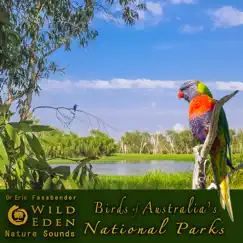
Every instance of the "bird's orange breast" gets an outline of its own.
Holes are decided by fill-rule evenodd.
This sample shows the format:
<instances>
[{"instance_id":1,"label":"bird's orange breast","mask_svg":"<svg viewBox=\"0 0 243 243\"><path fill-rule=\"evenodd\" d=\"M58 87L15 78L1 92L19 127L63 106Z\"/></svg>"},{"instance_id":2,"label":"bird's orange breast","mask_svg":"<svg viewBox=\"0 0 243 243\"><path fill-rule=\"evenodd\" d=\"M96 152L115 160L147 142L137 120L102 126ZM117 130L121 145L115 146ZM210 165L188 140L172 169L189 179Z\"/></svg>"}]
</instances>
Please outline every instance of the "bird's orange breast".
<instances>
[{"instance_id":1,"label":"bird's orange breast","mask_svg":"<svg viewBox=\"0 0 243 243\"><path fill-rule=\"evenodd\" d=\"M189 119L192 119L196 117L204 114L208 112L213 110L214 106L216 103L216 101L212 98L206 95L200 95L191 100L189 106Z\"/></svg>"}]
</instances>

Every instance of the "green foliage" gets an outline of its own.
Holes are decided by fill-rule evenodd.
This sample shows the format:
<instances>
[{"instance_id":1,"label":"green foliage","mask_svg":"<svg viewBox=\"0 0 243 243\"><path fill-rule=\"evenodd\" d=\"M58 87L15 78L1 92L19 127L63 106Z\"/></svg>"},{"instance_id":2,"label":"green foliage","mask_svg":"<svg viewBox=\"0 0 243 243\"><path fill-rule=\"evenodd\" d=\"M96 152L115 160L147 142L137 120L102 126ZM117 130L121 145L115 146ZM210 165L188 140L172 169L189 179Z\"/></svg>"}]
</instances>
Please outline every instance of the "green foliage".
<instances>
[{"instance_id":1,"label":"green foliage","mask_svg":"<svg viewBox=\"0 0 243 243\"><path fill-rule=\"evenodd\" d=\"M31 112L33 93L40 93L39 80L49 78L52 73L65 70L58 68L56 63L50 60L51 55L61 47L70 52L72 41L78 42L83 47L87 46L88 42L97 38L98 32L90 26L96 10L107 12L104 6L89 0L81 1L81 3L68 0L39 0L35 1L29 0L20 0L10 1L0 0L1 13L0 18L0 92L7 90L8 97L4 102L0 95L0 176L4 181L7 188L29 189L33 188L54 189L64 189L66 184L65 178L78 186L83 185L86 175L91 180L97 181L96 177L88 166L87 161L98 156L114 154L117 148L114 140L99 132L93 132L90 137L81 138L74 134L64 135L57 132L48 126L38 125ZM60 168L52 169L49 165L46 157L72 157L77 156L88 157L88 160L77 160L78 165L76 171L78 175L73 177L66 169L60 174ZM147 7L143 4L137 4L132 0L120 0L121 16L125 23L132 25L139 18L138 11L145 11ZM13 114L9 108L14 101L18 101L18 108L21 122L9 122ZM51 139L47 138L49 145L43 142L44 132L51 134ZM113 5L115 1L106 0L107 7Z\"/></svg>"},{"instance_id":2,"label":"green foliage","mask_svg":"<svg viewBox=\"0 0 243 243\"><path fill-rule=\"evenodd\" d=\"M33 166L31 162L36 160L40 163L42 162L46 162L41 151L40 144L37 143L35 136L32 132L32 124L24 122L17 123L13 123L9 122L10 117L14 114L8 109L10 107L5 105L0 105L1 114L0 115L1 120L0 127L1 127L0 134L0 143L1 155L0 166L2 173L2 178L4 179L5 183L9 189L17 188L20 189L24 189L28 188L32 184L36 183L34 176L34 171ZM51 170L49 165L50 164L46 163L44 168L47 172ZM28 138L31 138L36 142L34 143Z\"/></svg>"},{"instance_id":3,"label":"green foliage","mask_svg":"<svg viewBox=\"0 0 243 243\"><path fill-rule=\"evenodd\" d=\"M71 172L70 170L70 166L59 166L52 169L52 171L57 175L62 176L63 179L66 179L70 176Z\"/></svg>"},{"instance_id":4,"label":"green foliage","mask_svg":"<svg viewBox=\"0 0 243 243\"><path fill-rule=\"evenodd\" d=\"M8 164L8 155L5 147L3 142L1 138L0 139L0 167L1 171L4 167L4 166Z\"/></svg>"},{"instance_id":5,"label":"green foliage","mask_svg":"<svg viewBox=\"0 0 243 243\"><path fill-rule=\"evenodd\" d=\"M20 39L18 33L11 28L10 19L10 14L6 5L1 1L0 2L0 71L15 66L13 67L18 67L20 61L20 57L15 53L19 51Z\"/></svg>"},{"instance_id":6,"label":"green foliage","mask_svg":"<svg viewBox=\"0 0 243 243\"><path fill-rule=\"evenodd\" d=\"M63 72L65 68L59 68L57 63L53 62L50 58L54 52L61 48L67 51L71 51L72 43L76 42L82 47L86 47L90 41L95 39L98 35L97 30L93 29L91 23L96 13L105 14L113 4L117 3L121 6L120 17L127 25L133 25L139 17L138 11L145 11L147 7L143 4L137 4L132 0L106 1L101 4L95 1L88 0L82 1L58 0L39 0L35 1L31 0L20 0L10 1L0 0L0 8L3 9L3 16L0 20L0 35L1 41L0 50L1 56L0 65L6 71L2 73L0 90L5 86L8 90L8 102L18 101L18 109L22 120L30 119L31 115L31 106L33 94L40 92L39 80L43 79L47 79L55 72Z\"/></svg>"},{"instance_id":7,"label":"green foliage","mask_svg":"<svg viewBox=\"0 0 243 243\"><path fill-rule=\"evenodd\" d=\"M137 176L99 176L99 183L95 189L110 189L117 190L146 189L150 190L151 189L159 189L157 190L165 189L169 190L178 189L191 189L192 177L192 173L178 173L172 174L164 173L160 171L153 172L149 172L145 175ZM232 189L243 189L242 174L237 176L234 175L232 179L230 184ZM92 188L87 186L87 190Z\"/></svg>"},{"instance_id":8,"label":"green foliage","mask_svg":"<svg viewBox=\"0 0 243 243\"><path fill-rule=\"evenodd\" d=\"M32 121L8 122L13 114L9 109L9 106L0 104L0 176L3 181L7 189L65 189L65 185L68 184L63 181L69 180L72 175L69 167L61 166L56 168L52 168L47 161L46 155L39 138L37 134L40 133L42 134L46 132L55 132L55 130L48 126L37 125ZM91 168L89 168L87 164L89 160L84 159L81 161L79 160L75 161L79 164L75 170L78 174L74 180L78 187L82 186L85 179L88 176L91 181L97 181L96 175L93 175Z\"/></svg>"},{"instance_id":9,"label":"green foliage","mask_svg":"<svg viewBox=\"0 0 243 243\"><path fill-rule=\"evenodd\" d=\"M83 157L94 158L105 155L109 156L117 152L117 146L114 139L110 138L108 135L97 130L93 130L90 132L90 136L86 137L81 137L76 134L72 133L67 134L59 130L54 130L47 133L41 133L39 136L42 146L48 159L63 158L63 159L72 158L81 158Z\"/></svg>"}]
</instances>

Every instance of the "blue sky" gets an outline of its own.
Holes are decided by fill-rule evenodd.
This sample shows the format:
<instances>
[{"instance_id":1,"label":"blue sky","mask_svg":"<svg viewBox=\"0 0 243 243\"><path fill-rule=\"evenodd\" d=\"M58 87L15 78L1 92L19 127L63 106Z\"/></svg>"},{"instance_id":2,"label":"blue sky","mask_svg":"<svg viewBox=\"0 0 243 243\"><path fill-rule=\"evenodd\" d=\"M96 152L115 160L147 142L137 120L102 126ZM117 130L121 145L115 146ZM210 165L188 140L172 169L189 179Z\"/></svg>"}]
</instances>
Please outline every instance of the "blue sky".
<instances>
[{"instance_id":1,"label":"blue sky","mask_svg":"<svg viewBox=\"0 0 243 243\"><path fill-rule=\"evenodd\" d=\"M61 66L68 66L64 75L52 75L49 80L41 80L42 91L40 97L35 97L33 106L46 105L72 107L75 103L82 109L99 117L116 129L114 130L106 127L110 135L117 138L126 131L131 131L136 129L150 131L164 131L168 129L179 129L188 128L188 107L187 103L177 98L177 91L182 82L189 79L196 79L201 80L209 85L215 97L219 98L235 89L243 90L243 1L235 0L169 0L165 1L146 1L148 12L140 14L140 21L133 27L126 27L119 18L119 7L115 5L108 16L98 12L91 26L99 31L99 37L94 41L90 42L87 48L79 48L77 43L72 42L72 52L66 52L60 48L51 58ZM243 97L241 92L225 106L230 126L234 128L243 128L242 122L243 118ZM73 131L85 136L90 128L99 128L97 121L91 118L92 127L86 115L79 114L80 120L76 120L71 127ZM40 110L35 113L43 124L49 124L62 128L53 111L45 110Z\"/></svg>"}]
</instances>

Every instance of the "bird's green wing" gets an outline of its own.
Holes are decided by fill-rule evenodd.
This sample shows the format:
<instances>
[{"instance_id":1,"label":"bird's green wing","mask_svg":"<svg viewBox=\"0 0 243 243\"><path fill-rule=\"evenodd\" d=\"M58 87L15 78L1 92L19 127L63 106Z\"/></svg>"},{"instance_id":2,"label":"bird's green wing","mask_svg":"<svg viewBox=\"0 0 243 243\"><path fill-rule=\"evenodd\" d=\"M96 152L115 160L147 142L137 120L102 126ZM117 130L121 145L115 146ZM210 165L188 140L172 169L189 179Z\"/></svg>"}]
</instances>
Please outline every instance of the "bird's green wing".
<instances>
[{"instance_id":1,"label":"bird's green wing","mask_svg":"<svg viewBox=\"0 0 243 243\"><path fill-rule=\"evenodd\" d=\"M230 139L230 135L228 123L224 109L222 107L219 117L219 127L221 128L220 130L224 132L224 135L226 139L227 149L227 159L231 161L232 162L231 156Z\"/></svg>"},{"instance_id":2,"label":"bird's green wing","mask_svg":"<svg viewBox=\"0 0 243 243\"><path fill-rule=\"evenodd\" d=\"M212 94L209 89L204 83L199 81L197 84L197 88L198 92L201 92L199 93L207 95L212 98L213 98Z\"/></svg>"}]
</instances>

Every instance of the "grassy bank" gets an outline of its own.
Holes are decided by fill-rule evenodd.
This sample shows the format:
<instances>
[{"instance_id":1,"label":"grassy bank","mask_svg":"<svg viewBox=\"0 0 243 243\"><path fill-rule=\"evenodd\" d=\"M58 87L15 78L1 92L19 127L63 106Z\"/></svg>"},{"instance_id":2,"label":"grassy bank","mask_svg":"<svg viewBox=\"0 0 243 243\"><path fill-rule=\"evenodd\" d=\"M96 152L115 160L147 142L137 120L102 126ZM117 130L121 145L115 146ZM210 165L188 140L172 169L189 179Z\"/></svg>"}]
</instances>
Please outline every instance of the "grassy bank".
<instances>
[{"instance_id":1,"label":"grassy bank","mask_svg":"<svg viewBox=\"0 0 243 243\"><path fill-rule=\"evenodd\" d=\"M112 156L105 156L97 160L92 161L92 163L107 162L113 162L117 161L124 160L132 162L142 160L165 160L184 161L192 161L194 160L193 155L189 154L116 154ZM49 160L49 163L52 164L70 164L75 163L71 160L61 159L57 159L53 160Z\"/></svg>"},{"instance_id":2,"label":"grassy bank","mask_svg":"<svg viewBox=\"0 0 243 243\"><path fill-rule=\"evenodd\" d=\"M152 173L148 173L143 176L99 176L100 182L97 184L96 189L118 189L122 190L129 189L191 189L192 181L192 173L183 173L167 174L159 171ZM231 189L243 189L243 170L236 173L236 174L231 177ZM86 183L84 189L93 189L93 185ZM3 189L4 184L0 182L0 189ZM71 190L72 189L71 184L67 183ZM72 188L79 189L74 187Z\"/></svg>"},{"instance_id":3,"label":"grassy bank","mask_svg":"<svg viewBox=\"0 0 243 243\"><path fill-rule=\"evenodd\" d=\"M113 156L107 156L103 157L97 161L106 161L123 160L133 161L140 160L167 160L186 161L193 161L193 155L191 154L117 154Z\"/></svg>"},{"instance_id":4,"label":"grassy bank","mask_svg":"<svg viewBox=\"0 0 243 243\"><path fill-rule=\"evenodd\" d=\"M113 162L122 160L126 160L128 162L133 162L143 160L172 160L180 162L180 161L184 161L193 162L195 157L191 154L116 154L112 156L105 156L101 158L98 160L91 161L92 163L107 162ZM50 165L51 164L71 164L75 163L74 161L65 159L56 159L54 160L49 160ZM243 154L233 154L232 156L233 164L239 163L243 162Z\"/></svg>"},{"instance_id":5,"label":"grassy bank","mask_svg":"<svg viewBox=\"0 0 243 243\"><path fill-rule=\"evenodd\" d=\"M148 175L140 176L100 176L100 182L97 187L97 189L153 189L190 189L191 185L191 175L192 174L188 173L166 174L158 171L159 172L151 173L146 174Z\"/></svg>"},{"instance_id":6,"label":"grassy bank","mask_svg":"<svg viewBox=\"0 0 243 243\"><path fill-rule=\"evenodd\" d=\"M149 173L144 176L99 176L101 182L97 185L96 189L122 189L120 190L129 189L191 189L192 185L192 173L184 173L168 174L158 171L154 173ZM235 175L236 176L231 177L231 189L243 189L243 174L241 171L240 173ZM91 187L87 185L87 189L90 189Z\"/></svg>"}]
</instances>

